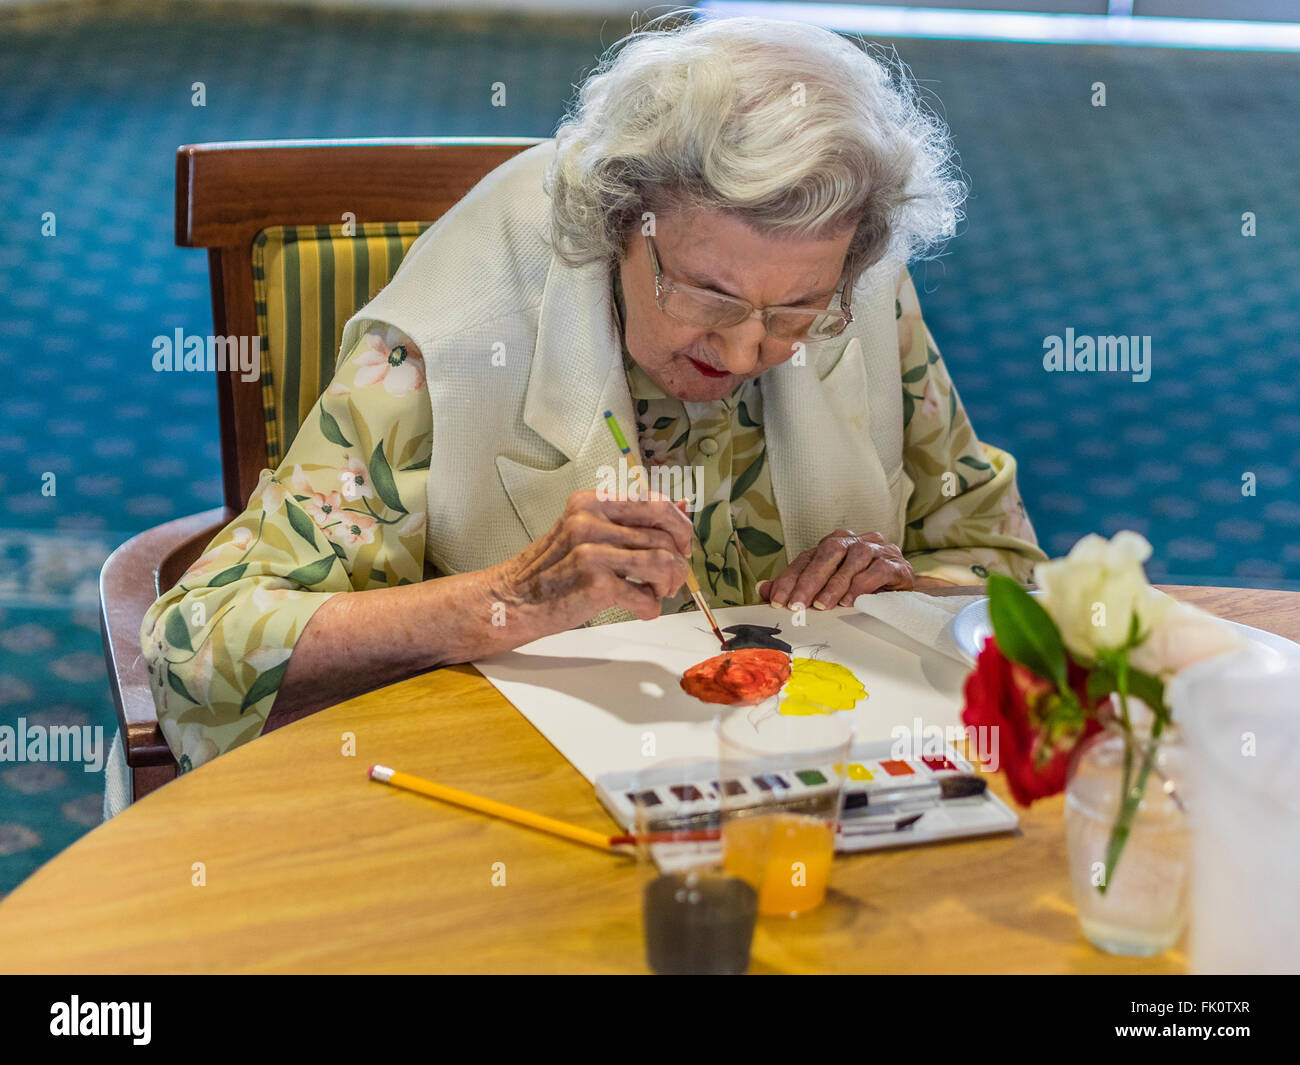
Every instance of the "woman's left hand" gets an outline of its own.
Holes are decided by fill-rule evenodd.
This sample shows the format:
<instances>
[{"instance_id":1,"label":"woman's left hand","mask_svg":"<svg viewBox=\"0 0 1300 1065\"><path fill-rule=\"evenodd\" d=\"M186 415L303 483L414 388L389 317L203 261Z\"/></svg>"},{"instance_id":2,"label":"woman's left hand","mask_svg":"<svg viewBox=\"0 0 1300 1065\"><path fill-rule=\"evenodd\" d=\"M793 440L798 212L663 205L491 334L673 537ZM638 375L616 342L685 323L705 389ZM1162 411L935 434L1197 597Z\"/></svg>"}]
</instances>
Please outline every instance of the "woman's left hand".
<instances>
[{"instance_id":1,"label":"woman's left hand","mask_svg":"<svg viewBox=\"0 0 1300 1065\"><path fill-rule=\"evenodd\" d=\"M838 528L816 546L800 553L775 580L762 582L758 588L758 594L779 607L802 603L822 610L839 605L850 605L858 595L885 590L911 590L914 584L914 573L899 547L886 541L876 533L857 534Z\"/></svg>"}]
</instances>

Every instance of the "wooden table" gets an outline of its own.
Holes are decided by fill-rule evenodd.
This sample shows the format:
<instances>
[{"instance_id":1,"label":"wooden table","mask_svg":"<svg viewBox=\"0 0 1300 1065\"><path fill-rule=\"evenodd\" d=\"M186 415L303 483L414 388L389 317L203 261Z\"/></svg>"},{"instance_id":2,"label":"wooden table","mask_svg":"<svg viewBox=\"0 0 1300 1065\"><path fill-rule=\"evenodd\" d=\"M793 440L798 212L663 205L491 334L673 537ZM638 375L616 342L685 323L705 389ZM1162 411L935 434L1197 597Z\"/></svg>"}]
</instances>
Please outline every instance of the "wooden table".
<instances>
[{"instance_id":1,"label":"wooden table","mask_svg":"<svg viewBox=\"0 0 1300 1065\"><path fill-rule=\"evenodd\" d=\"M378 762L606 832L613 826L586 782L475 669L463 665L430 673L319 712L237 749L155 791L48 862L0 904L0 971L72 973L243 972L644 972L637 871L629 861L370 782L366 769ZM1187 966L1182 947L1148 960L1111 957L1092 948L1079 933L1068 880L1061 796L1023 811L1020 831L1012 835L841 857L834 866L826 905L799 919L762 918L754 942L752 972L1178 973ZM1300 640L1300 593L1210 588L1169 588L1173 594L1223 616ZM1008 799L1000 775L991 784Z\"/></svg>"}]
</instances>

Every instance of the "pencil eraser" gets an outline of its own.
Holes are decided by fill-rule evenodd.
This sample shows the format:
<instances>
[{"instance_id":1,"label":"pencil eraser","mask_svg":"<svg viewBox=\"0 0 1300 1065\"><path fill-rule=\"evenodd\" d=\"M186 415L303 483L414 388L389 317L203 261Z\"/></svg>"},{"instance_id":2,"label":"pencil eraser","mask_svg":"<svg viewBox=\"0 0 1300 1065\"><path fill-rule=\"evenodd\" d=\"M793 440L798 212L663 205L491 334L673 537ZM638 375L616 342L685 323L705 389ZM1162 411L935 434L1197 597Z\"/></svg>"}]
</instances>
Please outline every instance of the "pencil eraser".
<instances>
[{"instance_id":1,"label":"pencil eraser","mask_svg":"<svg viewBox=\"0 0 1300 1065\"><path fill-rule=\"evenodd\" d=\"M368 771L368 777L372 779L375 771L376 765L372 764Z\"/></svg>"}]
</instances>

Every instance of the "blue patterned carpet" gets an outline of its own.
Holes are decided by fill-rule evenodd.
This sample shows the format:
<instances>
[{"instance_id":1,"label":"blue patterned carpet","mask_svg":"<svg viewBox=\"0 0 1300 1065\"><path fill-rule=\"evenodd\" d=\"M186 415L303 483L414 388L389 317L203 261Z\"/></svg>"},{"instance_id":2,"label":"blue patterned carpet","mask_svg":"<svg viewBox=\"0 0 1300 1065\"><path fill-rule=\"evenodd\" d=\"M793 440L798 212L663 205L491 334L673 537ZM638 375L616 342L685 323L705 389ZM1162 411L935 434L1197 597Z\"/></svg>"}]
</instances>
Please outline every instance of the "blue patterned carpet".
<instances>
[{"instance_id":1,"label":"blue patterned carpet","mask_svg":"<svg viewBox=\"0 0 1300 1065\"><path fill-rule=\"evenodd\" d=\"M1152 577L1173 581L1300 586L1300 137L1300 66L1295 56L900 40L898 51L942 104L973 186L967 221L945 257L913 269L929 324L981 436L1018 456L1026 501L1045 548L1061 554L1084 532L1137 528L1156 544ZM162 4L150 11L39 25L0 23L0 407L0 723L113 725L94 614L96 568L110 549L141 529L220 502L215 387L206 377L151 372L153 336L211 331L205 255L172 247L174 148L185 142L256 138L453 135L549 136L580 76L627 27L580 20L541 26L512 19L485 32L467 20L271 11L248 17ZM0 767L0 894L99 821L100 773L29 763ZM1044 373L1042 340L1070 328L1080 335L1150 335L1154 359L1147 383L1116 374ZM505 80L508 107L490 107L490 85ZM1107 107L1089 105L1093 82L1107 84ZM1256 213L1258 236L1241 236L1242 212ZM193 82L206 83L206 108L190 105ZM45 212L55 212L56 236L40 235ZM1256 495L1241 494L1246 472L1255 474ZM44 474L55 474L55 495L41 494Z\"/></svg>"}]
</instances>

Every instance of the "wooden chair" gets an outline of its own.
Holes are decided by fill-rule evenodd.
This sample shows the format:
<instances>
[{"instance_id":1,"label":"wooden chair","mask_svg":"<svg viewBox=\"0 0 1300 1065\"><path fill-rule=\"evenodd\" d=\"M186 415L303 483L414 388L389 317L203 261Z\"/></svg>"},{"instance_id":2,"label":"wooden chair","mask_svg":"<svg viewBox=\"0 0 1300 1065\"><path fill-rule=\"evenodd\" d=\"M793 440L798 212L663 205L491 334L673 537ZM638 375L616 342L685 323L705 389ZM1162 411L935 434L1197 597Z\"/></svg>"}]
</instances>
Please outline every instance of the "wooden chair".
<instances>
[{"instance_id":1,"label":"wooden chair","mask_svg":"<svg viewBox=\"0 0 1300 1065\"><path fill-rule=\"evenodd\" d=\"M160 729L138 636L145 613L159 595L171 587L217 533L244 508L263 468L277 468L293 434L329 381L345 321L390 280L412 239L445 213L490 171L539 140L527 138L431 138L423 139L212 143L182 146L177 151L176 244L208 250L214 337L262 337L263 376L246 382L239 373L216 372L223 480L223 506L152 528L123 544L105 561L100 578L101 627L112 692L135 800L176 776L177 765ZM355 290L331 301L319 316L314 351L295 350L294 334L268 327L266 248L304 239L302 227L313 237L348 255L356 240L383 242L384 255L366 257L367 273L357 274ZM288 372L306 356L311 373ZM284 396L285 380L296 394Z\"/></svg>"}]
</instances>

